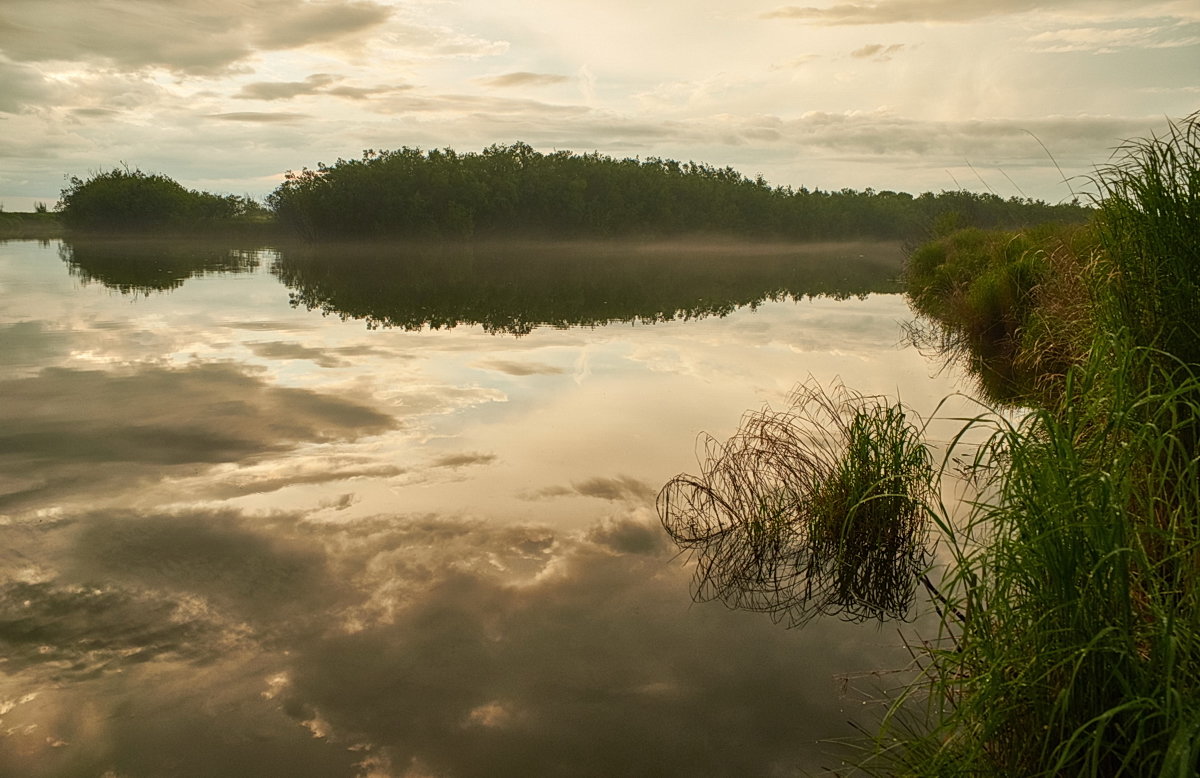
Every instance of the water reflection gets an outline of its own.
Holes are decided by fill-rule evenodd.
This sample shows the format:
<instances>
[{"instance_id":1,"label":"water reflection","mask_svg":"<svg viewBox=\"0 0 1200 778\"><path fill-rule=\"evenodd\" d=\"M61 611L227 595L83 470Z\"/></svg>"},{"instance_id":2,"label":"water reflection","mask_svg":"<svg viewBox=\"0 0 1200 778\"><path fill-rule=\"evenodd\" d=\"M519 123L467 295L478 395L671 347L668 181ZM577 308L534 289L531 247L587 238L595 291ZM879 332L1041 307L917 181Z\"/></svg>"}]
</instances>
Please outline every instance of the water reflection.
<instances>
[{"instance_id":1,"label":"water reflection","mask_svg":"<svg viewBox=\"0 0 1200 778\"><path fill-rule=\"evenodd\" d=\"M671 244L512 244L309 247L285 248L272 270L291 290L293 305L368 322L368 326L412 330L480 324L486 331L525 335L538 326L594 326L616 321L649 323L725 315L739 307L825 295L841 299L876 292L896 292L902 253L896 245L875 243L756 246L723 243Z\"/></svg>"},{"instance_id":2,"label":"water reflection","mask_svg":"<svg viewBox=\"0 0 1200 778\"><path fill-rule=\"evenodd\" d=\"M837 375L864 392L900 393L909 403L945 393L918 355L895 348L905 304L895 295L807 298L816 288L748 267L743 287L731 259L700 261L690 278L683 254L652 269L617 257L579 258L600 272L574 274L546 255L509 274L547 299L505 293L499 258L439 269L447 294L437 297L432 257L381 276L354 275L354 256L281 253L280 261L225 265L218 255L193 250L194 265L165 257L176 279L155 287L154 256L114 258L117 271L77 244L68 251L98 284L78 284L51 246L0 245L0 357L7 359L0 385L0 655L0 775L204 776L787 775L837 764L819 740L854 734L846 719L869 723L854 683L844 690L838 674L903 666L908 659L893 635L834 622L786 633L762 617L689 603L689 578L654 515L654 491L672 475L693 466L691 444L702 429L724 438L746 408L783 400L799 377ZM670 319L652 326L557 329L539 324L592 323L625 316ZM322 317L288 300L300 288L326 295L336 316ZM353 308L357 295L371 302L371 284L391 290L376 307ZM713 312L743 304L724 317L685 318L711 302ZM491 332L529 331L522 338L496 338ZM357 317L397 326L367 329Z\"/></svg>"},{"instance_id":3,"label":"water reflection","mask_svg":"<svg viewBox=\"0 0 1200 778\"><path fill-rule=\"evenodd\" d=\"M182 241L177 239L114 239L77 240L60 244L59 255L68 266L70 273L86 283L98 283L126 294L146 294L177 289L189 278L214 273L246 273L258 268L261 252L251 249L231 248L227 242Z\"/></svg>"}]
</instances>

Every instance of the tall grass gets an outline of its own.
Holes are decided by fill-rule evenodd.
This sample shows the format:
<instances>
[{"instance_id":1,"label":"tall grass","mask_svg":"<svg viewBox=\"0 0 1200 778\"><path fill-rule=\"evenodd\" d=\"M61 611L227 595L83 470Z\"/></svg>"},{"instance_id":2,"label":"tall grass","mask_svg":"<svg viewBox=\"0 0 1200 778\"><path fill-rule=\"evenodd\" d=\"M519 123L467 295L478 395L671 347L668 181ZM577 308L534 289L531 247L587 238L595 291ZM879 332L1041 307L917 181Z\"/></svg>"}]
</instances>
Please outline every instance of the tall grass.
<instances>
[{"instance_id":1,"label":"tall grass","mask_svg":"<svg viewBox=\"0 0 1200 778\"><path fill-rule=\"evenodd\" d=\"M818 475L806 491L784 491L794 502L722 513L724 449L703 479L684 482L710 515L735 517L691 536L673 533L701 557L700 582L720 581L720 599L744 608L736 589L754 578L725 577L728 560L739 563L765 549L773 581L798 577L826 593L828 580L856 580L849 567L870 574L882 555L861 552L856 543L873 543L888 553L887 538L836 523L855 514L843 506L898 499L914 520L897 522L894 510L881 517L919 539L929 521L937 525L951 561L934 594L942 624L938 636L913 648L921 678L891 707L862 768L881 775L976 776L1194 776L1200 774L1200 287L1200 132L1197 113L1159 137L1129 142L1096 174L1098 215L1086 230L1047 229L1016 234L962 231L916 251L907 274L913 306L941 324L945 342L987 369L1001 369L1028 411L1016 418L996 413L969 422L958 438L986 423L990 433L968 468L979 490L964 519L932 499L906 458L887 454L921 447L860 404L842 422L840 437L802 436L739 465L774 472L796 466ZM765 515L772 516L767 538L802 536L805 555L776 554L755 535ZM823 497L859 480L830 461L866 475L854 498L829 511ZM852 539L818 553L821 528L832 519L833 537ZM741 555L704 557L713 540L742 550ZM907 599L869 613L880 618L906 612ZM664 521L705 512L675 512L668 484ZM788 601L751 598L758 609L786 608ZM824 555L837 561L831 568L812 565ZM835 608L862 598L828 598ZM917 571L894 583L902 593ZM737 483L757 484L753 473Z\"/></svg>"},{"instance_id":2,"label":"tall grass","mask_svg":"<svg viewBox=\"0 0 1200 778\"><path fill-rule=\"evenodd\" d=\"M992 465L989 498L977 503L965 525L939 521L953 543L954 563L941 591L964 618L945 621L942 640L928 645L923 657L929 685L909 691L927 695L923 709L897 705L880 736L881 752L868 764L885 774L1060 775L1194 775L1200 761L1200 467L1193 443L1200 375L1192 368L1153 371L1151 383L1139 379L1162 354L1148 350L1120 348L1069 375L1062 405L1034 411L1015 424L1000 420L978 461Z\"/></svg>"},{"instance_id":3,"label":"tall grass","mask_svg":"<svg viewBox=\"0 0 1200 778\"><path fill-rule=\"evenodd\" d=\"M919 653L927 678L886 719L867 769L889 774L946 775L1195 776L1200 770L1200 444L1200 300L1194 275L1200 243L1200 149L1194 115L1162 137L1128 143L1113 164L1098 170L1099 210L1088 262L1077 265L1089 304L1090 340L1059 380L1057 389L1017 423L996 418L994 433L977 460L991 479L965 525L938 519L950 541L954 562L942 593L964 617L944 621L943 635ZM1060 329L1078 302L1060 303L1044 290L1031 311Z\"/></svg>"},{"instance_id":4,"label":"tall grass","mask_svg":"<svg viewBox=\"0 0 1200 778\"><path fill-rule=\"evenodd\" d=\"M1112 163L1100 169L1094 177L1100 204L1099 237L1106 258L1103 289L1097 301L1109 324L1126 327L1135 343L1154 346L1188 364L1200 363L1200 162L1200 112L1179 123L1172 123L1163 136L1129 141L1119 149Z\"/></svg>"}]
</instances>

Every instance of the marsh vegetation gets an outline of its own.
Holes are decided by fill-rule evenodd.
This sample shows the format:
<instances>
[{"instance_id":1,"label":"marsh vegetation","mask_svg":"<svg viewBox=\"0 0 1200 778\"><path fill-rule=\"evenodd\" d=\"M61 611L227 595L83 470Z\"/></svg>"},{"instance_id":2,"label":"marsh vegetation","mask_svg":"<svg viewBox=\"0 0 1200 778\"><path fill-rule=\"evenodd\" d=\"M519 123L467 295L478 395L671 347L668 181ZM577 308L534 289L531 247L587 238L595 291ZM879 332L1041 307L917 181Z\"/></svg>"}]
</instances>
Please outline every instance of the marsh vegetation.
<instances>
[{"instance_id":1,"label":"marsh vegetation","mask_svg":"<svg viewBox=\"0 0 1200 778\"><path fill-rule=\"evenodd\" d=\"M912 646L920 678L890 710L862 766L885 775L1194 775L1200 768L1200 315L1200 131L1195 114L1152 139L1130 141L1096 174L1097 214L1080 227L1049 226L1017 232L959 231L921 247L912 254L906 278L909 300L934 327L932 340L946 358L964 361L993 407L1018 404L1026 410L1005 415L983 405L948 447L939 476L950 477L953 462L974 488L965 513L937 498L933 468L913 468L906 453L923 431L917 419L897 438L889 427L868 427L864 439L829 440L789 421L764 435L760 416L751 416L731 444L711 448L700 476L679 476L662 491L658 508L666 529L698 558L697 596L766 611L797 625L795 600L822 602L831 575L813 560L813 541L829 523L822 489L795 489L777 476L776 460L817 473L820 485L831 481L829 461L857 459L869 482L838 506L836 559L856 567L864 581L881 572L902 571L877 580L896 594L891 600L872 586L845 590L850 599L819 610L849 617L904 617L918 571L912 551L933 540L924 529L934 525L947 565L930 587L941 625L940 633ZM860 514L871 504L886 508L886 524L912 538L908 543L891 542ZM746 469L765 478L731 480L726 471L748 436L755 444ZM879 398L867 406L873 419L893 405ZM983 444L967 450L960 441L983 434ZM913 500L921 501L925 521L913 521ZM812 404L807 393L786 419ZM861 554L865 542L882 554Z\"/></svg>"}]
</instances>

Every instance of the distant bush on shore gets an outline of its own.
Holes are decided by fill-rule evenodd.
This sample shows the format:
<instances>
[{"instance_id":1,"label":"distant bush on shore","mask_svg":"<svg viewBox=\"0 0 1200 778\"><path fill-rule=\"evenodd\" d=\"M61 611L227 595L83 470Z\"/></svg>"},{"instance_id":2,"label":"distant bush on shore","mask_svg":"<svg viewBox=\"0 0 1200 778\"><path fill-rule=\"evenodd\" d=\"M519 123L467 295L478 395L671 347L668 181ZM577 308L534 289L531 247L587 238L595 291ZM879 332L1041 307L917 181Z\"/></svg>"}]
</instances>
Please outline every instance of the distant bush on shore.
<instances>
[{"instance_id":1,"label":"distant bush on shore","mask_svg":"<svg viewBox=\"0 0 1200 778\"><path fill-rule=\"evenodd\" d=\"M269 221L269 213L252 198L233 195L219 195L188 189L166 175L146 173L138 169L115 168L94 174L86 180L73 176L61 193L58 210L65 228L71 231L99 233L184 233L206 231L216 228L236 228Z\"/></svg>"}]
</instances>

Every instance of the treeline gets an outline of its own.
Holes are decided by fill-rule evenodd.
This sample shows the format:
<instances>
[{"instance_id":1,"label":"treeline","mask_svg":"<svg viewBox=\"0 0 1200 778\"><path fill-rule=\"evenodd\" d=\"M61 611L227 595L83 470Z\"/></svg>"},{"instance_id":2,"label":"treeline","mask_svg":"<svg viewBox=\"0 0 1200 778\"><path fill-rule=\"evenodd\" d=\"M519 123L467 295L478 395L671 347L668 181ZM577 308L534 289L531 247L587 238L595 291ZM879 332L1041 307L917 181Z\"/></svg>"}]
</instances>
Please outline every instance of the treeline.
<instances>
[{"instance_id":1,"label":"treeline","mask_svg":"<svg viewBox=\"0 0 1200 778\"><path fill-rule=\"evenodd\" d=\"M61 191L58 208L64 227L71 231L97 233L199 233L218 228L226 230L268 223L271 217L261 204L248 196L222 195L188 189L167 176L124 167L96 173L86 180L70 177L68 186Z\"/></svg>"},{"instance_id":2,"label":"treeline","mask_svg":"<svg viewBox=\"0 0 1200 778\"><path fill-rule=\"evenodd\" d=\"M962 191L923 194L843 189L835 192L770 186L760 175L751 180L733 169L657 158L619 160L596 153L577 155L565 150L543 155L522 142L509 146L492 145L479 153L459 154L450 149L425 151L406 147L392 151L366 150L360 158L290 173L266 201L281 222L309 239L451 237L527 234L561 238L623 236L657 237L681 234L714 233L806 240L854 238L915 239L966 226L1013 228L1046 221L1082 222L1089 211L1075 203L1062 205Z\"/></svg>"},{"instance_id":3,"label":"treeline","mask_svg":"<svg viewBox=\"0 0 1200 778\"><path fill-rule=\"evenodd\" d=\"M578 155L564 150L544 155L522 142L507 146L493 145L478 153L403 148L391 151L366 150L360 158L290 173L262 206L251 198L189 190L165 175L120 168L70 180L58 206L65 228L77 232L141 233L208 232L214 229L265 229L275 223L308 240L487 237L520 235L555 238L604 237L664 237L685 234L717 234L786 240L875 239L921 240L959 227L1018 228L1039 222L1083 222L1090 211L1076 203L1052 205L1040 201L958 191L913 195L901 192L845 189L833 191L772 187L760 176L750 179L731 168L663 159L616 159L597 153Z\"/></svg>"}]
</instances>

